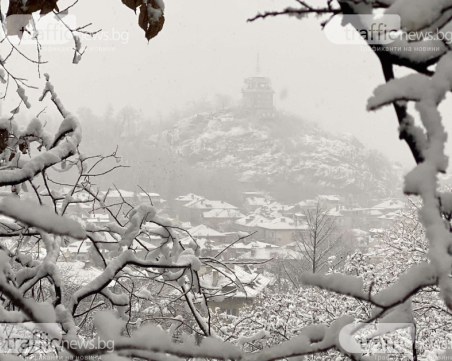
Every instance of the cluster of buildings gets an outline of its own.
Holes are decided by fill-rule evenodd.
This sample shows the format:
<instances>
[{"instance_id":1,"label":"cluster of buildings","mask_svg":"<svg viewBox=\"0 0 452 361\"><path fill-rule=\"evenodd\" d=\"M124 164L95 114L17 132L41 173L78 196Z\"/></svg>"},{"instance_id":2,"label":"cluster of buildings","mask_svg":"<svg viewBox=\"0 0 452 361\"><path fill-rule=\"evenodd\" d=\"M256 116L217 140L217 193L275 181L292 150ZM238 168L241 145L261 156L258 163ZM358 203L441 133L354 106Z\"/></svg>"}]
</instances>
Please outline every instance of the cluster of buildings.
<instances>
[{"instance_id":1,"label":"cluster of buildings","mask_svg":"<svg viewBox=\"0 0 452 361\"><path fill-rule=\"evenodd\" d=\"M179 196L171 200L166 200L156 193L135 192L116 189L108 192L105 202L114 214L121 214L121 208L125 203L152 202L161 215L170 219L189 233L181 235L183 243L190 243L194 238L201 249L201 255L208 257L218 257L223 260L234 261L233 272L243 287L238 287L227 273L230 271L220 272L210 269L201 269L201 284L210 289L216 289L229 296L218 298L216 305L228 312L235 313L243 304L251 302L260 293L275 282L275 275L271 273L268 260L292 260L300 258L300 248L295 241L300 234L308 235L311 229L306 218L307 212L314 212L318 207L325 216L334 220L338 232L346 234L357 248L367 248L393 223L401 217L406 204L402 200L390 199L378 201L371 207L354 207L347 205L342 197L335 195L320 195L313 199L303 200L293 204L283 204L263 192L246 192L242 194L242 203L237 205L223 200L209 199L201 195L191 193ZM100 225L112 221L113 215L104 209L92 209L91 203L72 203L70 213L76 213L87 221ZM66 260L87 261L91 246L90 242L76 241L64 248ZM132 246L142 250L143 243L148 250L158 246L159 236L147 236ZM105 233L112 243L117 242L110 234ZM97 195L103 200L106 193Z\"/></svg>"},{"instance_id":2,"label":"cluster of buildings","mask_svg":"<svg viewBox=\"0 0 452 361\"><path fill-rule=\"evenodd\" d=\"M165 200L157 193L152 193L114 189L95 195L106 207L92 205L92 195L85 192L77 193L69 198L70 189L62 189L51 194L58 199L57 204L58 209L66 208L66 214L72 214L82 218L86 222L101 226L113 221L115 217L124 217L127 210L126 204L133 205L142 202L152 203L161 215L171 220L189 233L181 233L182 242L188 244L195 239L201 250L201 255L229 261L233 261L234 265L222 272L207 267L200 272L202 285L228 297L219 297L214 304L228 312L234 313L246 303L252 302L254 298L275 282L275 275L272 274L269 259L292 260L300 259L300 248L295 241L300 234L308 236L312 227L308 224L306 215L319 209L327 217L334 220L338 232L347 234L357 248L367 248L394 222L402 216L406 203L396 199L377 200L372 207L355 207L348 205L342 197L335 195L320 195L313 199L304 200L291 204L283 204L263 192L256 191L243 193L241 204L231 204L227 201L209 199L201 195L191 193L183 195L171 200ZM76 279L78 275L99 273L101 267L92 262L91 251L92 243L88 240L72 242L63 246L61 261L70 265L72 261L78 270L82 261L84 271L77 271L71 276ZM161 238L157 235L152 235L152 223L146 228L151 232L134 243L131 247L147 252L158 247ZM103 232L103 242L111 242L111 247L104 246L105 258L109 257L108 253L117 254L118 240L111 233ZM45 250L41 247L38 251L45 255Z\"/></svg>"},{"instance_id":3,"label":"cluster of buildings","mask_svg":"<svg viewBox=\"0 0 452 361\"><path fill-rule=\"evenodd\" d=\"M389 199L378 201L371 207L348 206L342 197L335 195L320 195L314 199L305 200L292 204L284 204L279 202L262 192L245 192L242 196L242 205L233 205L221 200L211 200L197 194L189 194L177 197L168 208L168 212L172 218L176 219L193 231L198 237L219 240L229 240L231 234L235 234L240 231L253 234L248 240L256 240L270 245L274 247L285 247L291 244L299 233L308 232L310 228L306 219L307 212L313 212L318 207L327 217L332 218L340 231L350 231L354 230L361 235L361 239L366 243L370 242L375 234L388 227L401 217L402 213L406 206L404 201L396 199ZM369 237L362 237L365 233Z\"/></svg>"}]
</instances>

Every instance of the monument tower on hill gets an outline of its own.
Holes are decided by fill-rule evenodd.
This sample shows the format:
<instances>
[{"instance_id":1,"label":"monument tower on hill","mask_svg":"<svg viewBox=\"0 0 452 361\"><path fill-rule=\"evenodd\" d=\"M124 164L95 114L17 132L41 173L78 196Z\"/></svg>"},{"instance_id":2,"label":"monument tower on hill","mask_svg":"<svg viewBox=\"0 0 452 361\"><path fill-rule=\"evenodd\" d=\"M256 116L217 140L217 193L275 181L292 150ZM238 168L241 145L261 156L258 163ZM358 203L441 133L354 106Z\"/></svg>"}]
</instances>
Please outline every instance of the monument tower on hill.
<instances>
[{"instance_id":1,"label":"monument tower on hill","mask_svg":"<svg viewBox=\"0 0 452 361\"><path fill-rule=\"evenodd\" d=\"M274 92L272 88L270 78L260 75L260 66L259 55L257 56L256 71L256 75L245 79L244 82L244 86L242 89L242 105L245 110L250 113L255 114L261 117L269 118L274 116L274 109L273 100Z\"/></svg>"}]
</instances>

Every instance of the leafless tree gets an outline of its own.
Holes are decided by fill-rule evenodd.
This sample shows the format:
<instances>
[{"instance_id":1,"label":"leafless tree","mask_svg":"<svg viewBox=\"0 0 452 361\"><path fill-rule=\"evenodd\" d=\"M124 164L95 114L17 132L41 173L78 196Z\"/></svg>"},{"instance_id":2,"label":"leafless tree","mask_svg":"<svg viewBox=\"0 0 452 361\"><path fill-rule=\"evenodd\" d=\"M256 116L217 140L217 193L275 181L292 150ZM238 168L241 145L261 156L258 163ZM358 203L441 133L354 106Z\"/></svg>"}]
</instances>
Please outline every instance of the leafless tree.
<instances>
[{"instance_id":1,"label":"leafless tree","mask_svg":"<svg viewBox=\"0 0 452 361\"><path fill-rule=\"evenodd\" d=\"M303 270L308 270L314 273L324 271L327 267L329 263L337 264L336 258L341 258L342 254L342 235L335 218L329 214L329 211L318 202L314 208L307 209L303 212L305 217L306 223L308 228L307 231L300 231L295 235L295 240L300 256L300 260Z\"/></svg>"}]
</instances>

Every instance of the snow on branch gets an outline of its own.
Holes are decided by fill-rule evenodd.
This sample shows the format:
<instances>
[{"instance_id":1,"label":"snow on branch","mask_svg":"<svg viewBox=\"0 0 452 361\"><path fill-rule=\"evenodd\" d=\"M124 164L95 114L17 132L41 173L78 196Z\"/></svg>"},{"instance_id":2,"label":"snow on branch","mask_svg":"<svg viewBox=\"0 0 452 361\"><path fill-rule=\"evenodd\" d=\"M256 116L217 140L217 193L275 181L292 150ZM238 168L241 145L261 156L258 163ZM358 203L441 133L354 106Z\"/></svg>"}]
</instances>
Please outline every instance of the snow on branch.
<instances>
[{"instance_id":1,"label":"snow on branch","mask_svg":"<svg viewBox=\"0 0 452 361\"><path fill-rule=\"evenodd\" d=\"M332 274L326 275L315 273L306 272L301 276L302 282L306 285L315 286L341 294L351 296L360 299L366 299L367 295L364 291L363 281L361 278L353 276L349 276L341 274Z\"/></svg>"},{"instance_id":2,"label":"snow on branch","mask_svg":"<svg viewBox=\"0 0 452 361\"><path fill-rule=\"evenodd\" d=\"M7 197L0 200L0 214L10 217L31 227L33 227L51 234L69 236L78 239L86 239L86 231L79 223L66 217L55 214L53 210L44 206L40 206L30 201L22 200L12 197Z\"/></svg>"},{"instance_id":3,"label":"snow on branch","mask_svg":"<svg viewBox=\"0 0 452 361\"><path fill-rule=\"evenodd\" d=\"M386 11L387 14L396 14L400 16L402 28L408 31L418 31L430 26L433 23L439 19L446 10L452 6L452 0L431 0L427 1L421 0L396 0Z\"/></svg>"},{"instance_id":4,"label":"snow on branch","mask_svg":"<svg viewBox=\"0 0 452 361\"><path fill-rule=\"evenodd\" d=\"M438 173L445 173L448 165L448 158L445 154L445 145L447 137L438 108L439 104L444 100L447 93L452 90L452 52L448 51L439 61L432 77L428 78L423 75L413 75L400 79L390 81L376 90L373 97L369 100L369 109L375 109L383 105L403 99L415 102L415 107L419 114L426 135L422 139L422 150L423 160L405 176L404 192L409 195L418 195L422 200L422 206L419 212L420 219L425 229L426 235L430 243L429 256L433 270L429 270L428 277L438 283L444 300L449 309L452 309L452 281L450 274L452 267L452 236L450 232L450 225L446 225L441 208L440 200L448 197L438 191ZM419 134L414 127L409 127L404 130L409 132L416 131L410 135L416 140ZM413 275L406 278L409 285L413 286L412 279ZM423 278L416 281L422 284Z\"/></svg>"},{"instance_id":5,"label":"snow on branch","mask_svg":"<svg viewBox=\"0 0 452 361\"><path fill-rule=\"evenodd\" d=\"M0 291L13 302L15 306L19 308L25 316L37 323L48 323L56 321L56 315L53 306L48 303L39 303L32 299L25 299L20 291L8 283L6 275L10 268L8 255L4 252L0 250ZM19 319L24 316L17 316L16 321L20 322ZM8 318L12 316L11 312L8 317Z\"/></svg>"},{"instance_id":6,"label":"snow on branch","mask_svg":"<svg viewBox=\"0 0 452 361\"><path fill-rule=\"evenodd\" d=\"M411 268L404 274L392 285L373 296L371 300L376 303L384 307L390 307L402 303L421 289L430 286L435 285L437 281L437 277L435 269L431 264L424 263L422 264L416 265Z\"/></svg>"},{"instance_id":7,"label":"snow on branch","mask_svg":"<svg viewBox=\"0 0 452 361\"><path fill-rule=\"evenodd\" d=\"M134 239L140 232L141 224L152 221L156 213L156 212L153 206L146 204L142 204L134 208L133 208L129 215L129 224L126 229L120 244L129 247L132 243Z\"/></svg>"},{"instance_id":8,"label":"snow on branch","mask_svg":"<svg viewBox=\"0 0 452 361\"><path fill-rule=\"evenodd\" d=\"M182 269L191 267L191 263L182 264L182 262L175 264L158 261L152 258L148 259L144 259L137 257L133 250L126 250L117 257L111 260L106 268L100 275L84 286L72 295L71 308L75 310L80 301L85 298L96 293L100 293L115 277L121 270L128 265L134 265L144 267L166 269ZM191 259L189 261L194 262Z\"/></svg>"},{"instance_id":9,"label":"snow on branch","mask_svg":"<svg viewBox=\"0 0 452 361\"><path fill-rule=\"evenodd\" d=\"M430 82L430 78L422 74L411 74L402 78L392 80L375 88L373 96L368 101L367 106L368 110L375 110L383 106L392 104L393 102L402 100L407 101L418 101L421 97L423 93L423 89L428 86Z\"/></svg>"},{"instance_id":10,"label":"snow on branch","mask_svg":"<svg viewBox=\"0 0 452 361\"><path fill-rule=\"evenodd\" d=\"M33 158L25 161L17 156L21 153L17 151L9 158L10 169L4 169L0 174L0 186L11 185L16 185L32 179L41 172L75 154L82 138L82 133L80 125L76 117L66 111L61 101L58 97L46 74L47 82L43 94L40 100L43 100L46 94L50 93L52 100L57 107L64 118L52 142L47 150ZM29 130L39 131L38 125L35 121Z\"/></svg>"},{"instance_id":11,"label":"snow on branch","mask_svg":"<svg viewBox=\"0 0 452 361\"><path fill-rule=\"evenodd\" d=\"M125 326L125 322L117 318L114 313L107 311L102 311L95 315L95 324L99 332L100 337L106 340L114 340L114 346L113 350L96 350L96 354L102 354L108 351L124 357L137 357L156 360L171 360L168 355L184 358L203 358L223 360L238 360L244 358L242 352L235 346L212 337L205 337L199 343L192 337L186 337L181 343L174 343L170 334L167 333L154 325L144 325L134 332L131 337L121 336L121 331Z\"/></svg>"},{"instance_id":12,"label":"snow on branch","mask_svg":"<svg viewBox=\"0 0 452 361\"><path fill-rule=\"evenodd\" d=\"M435 269L431 264L426 263L422 263L411 268L404 274L393 284L372 296L372 284L367 292L364 291L363 282L361 278L339 274L333 274L325 275L308 273L302 274L302 281L307 285L314 286L343 295L350 296L358 300L365 301L375 307L372 312L372 317L366 321L371 322L385 314L394 308L403 304L407 301L419 291L429 286L434 286L437 282L437 277Z\"/></svg>"},{"instance_id":13,"label":"snow on branch","mask_svg":"<svg viewBox=\"0 0 452 361\"><path fill-rule=\"evenodd\" d=\"M355 320L350 316L343 316L332 323L329 327L319 325L304 328L299 336L295 337L288 341L282 343L271 348L247 355L247 360L252 361L271 361L283 359L290 357L300 356L323 352L335 348L342 350L339 341L339 335L341 330L347 325L353 322Z\"/></svg>"}]
</instances>

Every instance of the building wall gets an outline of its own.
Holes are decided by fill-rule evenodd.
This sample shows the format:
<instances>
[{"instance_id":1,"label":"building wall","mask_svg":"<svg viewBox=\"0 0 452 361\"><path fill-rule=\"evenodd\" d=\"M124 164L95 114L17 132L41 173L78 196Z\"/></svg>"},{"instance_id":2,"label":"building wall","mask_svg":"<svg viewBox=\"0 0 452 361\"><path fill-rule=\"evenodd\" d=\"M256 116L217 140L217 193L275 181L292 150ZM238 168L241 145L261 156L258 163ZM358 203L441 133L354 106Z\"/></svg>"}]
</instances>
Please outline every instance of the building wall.
<instances>
[{"instance_id":1,"label":"building wall","mask_svg":"<svg viewBox=\"0 0 452 361\"><path fill-rule=\"evenodd\" d=\"M268 243L277 245L281 246L285 245L294 241L294 238L297 232L298 231L292 230L274 230L264 229L264 241Z\"/></svg>"}]
</instances>

